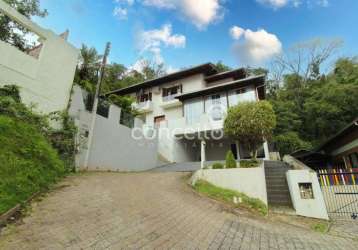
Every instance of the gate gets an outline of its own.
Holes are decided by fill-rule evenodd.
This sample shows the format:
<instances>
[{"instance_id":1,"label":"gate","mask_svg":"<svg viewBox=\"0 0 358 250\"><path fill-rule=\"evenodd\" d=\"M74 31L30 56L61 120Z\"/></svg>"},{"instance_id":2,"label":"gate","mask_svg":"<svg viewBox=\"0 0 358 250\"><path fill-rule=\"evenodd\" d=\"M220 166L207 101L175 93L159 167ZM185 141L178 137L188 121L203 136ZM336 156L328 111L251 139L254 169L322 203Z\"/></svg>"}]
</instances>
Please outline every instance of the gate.
<instances>
[{"instance_id":1,"label":"gate","mask_svg":"<svg viewBox=\"0 0 358 250\"><path fill-rule=\"evenodd\" d=\"M358 168L353 169L328 169L318 171L318 177L321 188L324 198L328 214L331 219L345 219L349 218L354 219L358 219Z\"/></svg>"}]
</instances>

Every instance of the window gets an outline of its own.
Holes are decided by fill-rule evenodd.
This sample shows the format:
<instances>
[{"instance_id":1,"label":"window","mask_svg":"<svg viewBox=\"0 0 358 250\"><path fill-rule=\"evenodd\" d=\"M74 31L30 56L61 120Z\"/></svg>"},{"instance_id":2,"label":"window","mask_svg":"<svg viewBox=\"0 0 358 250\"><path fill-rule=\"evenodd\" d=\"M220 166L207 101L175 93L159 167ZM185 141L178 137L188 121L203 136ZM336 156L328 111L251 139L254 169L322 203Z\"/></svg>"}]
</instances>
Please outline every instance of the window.
<instances>
[{"instance_id":1,"label":"window","mask_svg":"<svg viewBox=\"0 0 358 250\"><path fill-rule=\"evenodd\" d=\"M162 95L163 97L177 94L181 92L181 85L176 85L178 86L175 86L167 88L163 88L163 93Z\"/></svg>"},{"instance_id":2,"label":"window","mask_svg":"<svg viewBox=\"0 0 358 250\"><path fill-rule=\"evenodd\" d=\"M301 199L314 199L313 191L312 187L312 183L298 183Z\"/></svg>"},{"instance_id":3,"label":"window","mask_svg":"<svg viewBox=\"0 0 358 250\"><path fill-rule=\"evenodd\" d=\"M205 103L205 111L209 116L212 120L217 121L221 120L224 118L226 111L227 107L227 103L226 94L224 93L220 93L218 94L214 94L207 97Z\"/></svg>"},{"instance_id":4,"label":"window","mask_svg":"<svg viewBox=\"0 0 358 250\"><path fill-rule=\"evenodd\" d=\"M203 103L202 98L197 98L186 101L184 104L184 113L186 120L187 124L194 124L200 122L200 118L203 113L204 107Z\"/></svg>"},{"instance_id":5,"label":"window","mask_svg":"<svg viewBox=\"0 0 358 250\"><path fill-rule=\"evenodd\" d=\"M141 93L137 94L137 102L139 103L149 101L153 100L152 99L152 93L150 92L148 93Z\"/></svg>"},{"instance_id":6,"label":"window","mask_svg":"<svg viewBox=\"0 0 358 250\"><path fill-rule=\"evenodd\" d=\"M169 101L174 99L176 95L182 92L182 85L178 85L171 87L167 88L163 88L162 96L164 101Z\"/></svg>"},{"instance_id":7,"label":"window","mask_svg":"<svg viewBox=\"0 0 358 250\"><path fill-rule=\"evenodd\" d=\"M211 96L212 104L221 104L220 98L220 94L216 94Z\"/></svg>"}]
</instances>

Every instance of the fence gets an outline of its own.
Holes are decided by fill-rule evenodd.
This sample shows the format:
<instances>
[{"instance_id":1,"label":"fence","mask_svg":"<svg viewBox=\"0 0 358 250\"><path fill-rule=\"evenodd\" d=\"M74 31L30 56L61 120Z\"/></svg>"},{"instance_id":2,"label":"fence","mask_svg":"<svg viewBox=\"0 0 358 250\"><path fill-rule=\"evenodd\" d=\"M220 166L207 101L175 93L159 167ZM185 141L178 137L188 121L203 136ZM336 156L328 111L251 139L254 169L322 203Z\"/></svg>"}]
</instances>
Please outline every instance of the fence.
<instances>
[{"instance_id":1,"label":"fence","mask_svg":"<svg viewBox=\"0 0 358 250\"><path fill-rule=\"evenodd\" d=\"M328 213L330 217L335 219L340 218L348 218L357 219L358 215L358 169L356 168L354 169L330 169L318 170L318 177L321 187L322 191L325 201Z\"/></svg>"}]
</instances>

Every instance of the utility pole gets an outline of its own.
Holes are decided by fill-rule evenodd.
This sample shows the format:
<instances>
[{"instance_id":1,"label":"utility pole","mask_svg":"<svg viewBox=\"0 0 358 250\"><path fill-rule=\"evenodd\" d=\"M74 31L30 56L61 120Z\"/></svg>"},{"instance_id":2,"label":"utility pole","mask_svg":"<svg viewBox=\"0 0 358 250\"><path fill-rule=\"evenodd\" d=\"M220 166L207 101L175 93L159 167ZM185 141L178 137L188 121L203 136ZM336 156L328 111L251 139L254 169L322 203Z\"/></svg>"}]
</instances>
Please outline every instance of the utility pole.
<instances>
[{"instance_id":1,"label":"utility pole","mask_svg":"<svg viewBox=\"0 0 358 250\"><path fill-rule=\"evenodd\" d=\"M104 54L102 61L100 65L98 78L94 97L94 101L92 109L92 113L91 122L88 135L87 148L84 165L85 168L88 168L88 163L91 149L92 145L93 135L96 119L97 110L98 106L98 101L101 87L104 75L105 67L107 62L107 58L109 54L111 45L110 42L107 42Z\"/></svg>"}]
</instances>

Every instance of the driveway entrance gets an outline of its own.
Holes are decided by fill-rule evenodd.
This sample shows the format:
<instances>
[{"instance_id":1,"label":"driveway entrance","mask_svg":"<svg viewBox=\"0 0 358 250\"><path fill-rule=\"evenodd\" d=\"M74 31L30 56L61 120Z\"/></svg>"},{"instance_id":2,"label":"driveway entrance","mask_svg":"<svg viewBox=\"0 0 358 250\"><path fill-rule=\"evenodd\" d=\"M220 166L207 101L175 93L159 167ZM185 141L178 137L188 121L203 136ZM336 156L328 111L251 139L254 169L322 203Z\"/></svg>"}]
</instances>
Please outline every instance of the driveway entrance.
<instances>
[{"instance_id":1,"label":"driveway entrance","mask_svg":"<svg viewBox=\"0 0 358 250\"><path fill-rule=\"evenodd\" d=\"M1 232L0 241L0 249L136 249L140 248L179 249L285 249L352 249L356 244L353 240L313 232L313 231L276 222L260 217L237 216L225 210L223 206L193 192L183 178L188 174L175 172L165 173L146 172L126 174L116 173L91 173L70 177L61 183L60 187L50 193L41 201L33 205L31 212L21 223Z\"/></svg>"}]
</instances>

